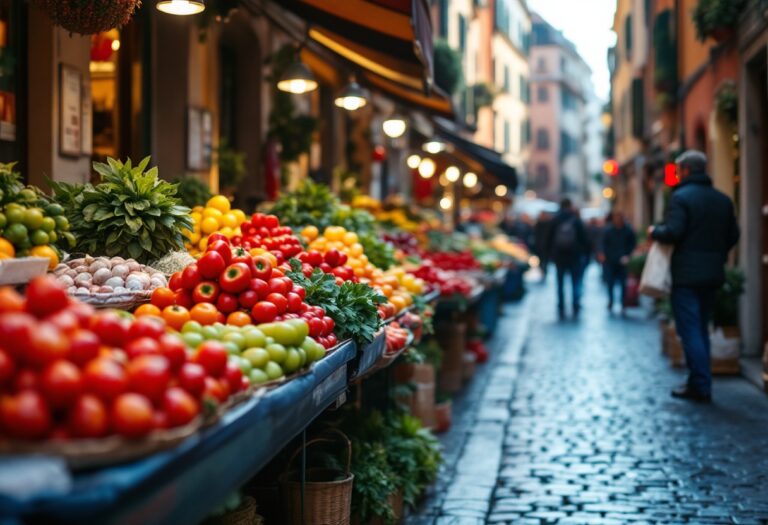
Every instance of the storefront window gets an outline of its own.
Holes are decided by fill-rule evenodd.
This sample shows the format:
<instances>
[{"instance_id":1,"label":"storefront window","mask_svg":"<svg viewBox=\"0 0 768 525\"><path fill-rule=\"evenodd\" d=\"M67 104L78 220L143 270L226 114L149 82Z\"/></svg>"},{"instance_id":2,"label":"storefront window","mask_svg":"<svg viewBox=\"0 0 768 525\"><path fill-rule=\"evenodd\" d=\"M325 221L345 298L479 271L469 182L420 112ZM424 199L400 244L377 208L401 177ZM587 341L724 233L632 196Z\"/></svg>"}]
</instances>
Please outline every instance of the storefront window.
<instances>
[{"instance_id":1,"label":"storefront window","mask_svg":"<svg viewBox=\"0 0 768 525\"><path fill-rule=\"evenodd\" d=\"M12 162L22 160L22 153L21 139L24 135L22 130L17 128L20 99L18 94L23 93L23 88L20 84L23 77L19 70L23 65L20 57L22 53L23 25L22 21L23 3L10 0L0 0L0 162Z\"/></svg>"},{"instance_id":2,"label":"storefront window","mask_svg":"<svg viewBox=\"0 0 768 525\"><path fill-rule=\"evenodd\" d=\"M92 153L94 159L102 160L108 157L117 157L119 153L119 114L117 109L118 89L117 76L119 55L121 46L120 35L116 29L92 36L90 64L91 84L90 89L92 100L93 113L92 124L93 129L92 138L93 142Z\"/></svg>"}]
</instances>

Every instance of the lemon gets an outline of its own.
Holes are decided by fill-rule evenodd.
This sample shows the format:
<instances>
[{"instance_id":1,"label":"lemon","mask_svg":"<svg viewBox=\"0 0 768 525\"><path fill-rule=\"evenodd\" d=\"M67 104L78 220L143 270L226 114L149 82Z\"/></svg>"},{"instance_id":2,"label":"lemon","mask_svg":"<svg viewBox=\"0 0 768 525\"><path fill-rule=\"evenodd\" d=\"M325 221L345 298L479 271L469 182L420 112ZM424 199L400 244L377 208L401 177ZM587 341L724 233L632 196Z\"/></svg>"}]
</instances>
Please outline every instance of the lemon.
<instances>
[{"instance_id":1,"label":"lemon","mask_svg":"<svg viewBox=\"0 0 768 525\"><path fill-rule=\"evenodd\" d=\"M247 220L246 213L239 209L234 209L230 212L235 215L237 221L237 225L239 226L244 222Z\"/></svg>"},{"instance_id":2,"label":"lemon","mask_svg":"<svg viewBox=\"0 0 768 525\"><path fill-rule=\"evenodd\" d=\"M226 227L230 228L234 228L238 226L237 217L234 213L228 212L222 215L221 220L221 224Z\"/></svg>"},{"instance_id":3,"label":"lemon","mask_svg":"<svg viewBox=\"0 0 768 525\"><path fill-rule=\"evenodd\" d=\"M203 219L211 217L218 219L216 220L220 220L223 215L223 213L219 210L215 208L205 208L204 212L203 213Z\"/></svg>"},{"instance_id":4,"label":"lemon","mask_svg":"<svg viewBox=\"0 0 768 525\"><path fill-rule=\"evenodd\" d=\"M225 236L225 237L230 238L234 235L234 233L233 229L227 226L225 226L219 230L219 234L220 233Z\"/></svg>"},{"instance_id":5,"label":"lemon","mask_svg":"<svg viewBox=\"0 0 768 525\"><path fill-rule=\"evenodd\" d=\"M348 232L343 235L343 236L342 240L345 245L350 246L356 243L358 243L358 235L354 232Z\"/></svg>"},{"instance_id":6,"label":"lemon","mask_svg":"<svg viewBox=\"0 0 768 525\"><path fill-rule=\"evenodd\" d=\"M301 235L310 241L314 240L319 236L319 231L317 227L311 225L306 227L301 231Z\"/></svg>"},{"instance_id":7,"label":"lemon","mask_svg":"<svg viewBox=\"0 0 768 525\"><path fill-rule=\"evenodd\" d=\"M195 245L200 241L201 237L200 233L196 232L194 232L189 236L190 244Z\"/></svg>"},{"instance_id":8,"label":"lemon","mask_svg":"<svg viewBox=\"0 0 768 525\"><path fill-rule=\"evenodd\" d=\"M199 223L201 222L203 217L202 215L202 211L199 212L195 211L190 214L191 217L194 223Z\"/></svg>"},{"instance_id":9,"label":"lemon","mask_svg":"<svg viewBox=\"0 0 768 525\"><path fill-rule=\"evenodd\" d=\"M218 220L214 217L208 217L202 220L201 227L202 233L209 234L213 233L219 229L219 224Z\"/></svg>"},{"instance_id":10,"label":"lemon","mask_svg":"<svg viewBox=\"0 0 768 525\"><path fill-rule=\"evenodd\" d=\"M210 198L206 204L206 208L212 208L224 213L231 211L231 203L225 196L221 195L217 195Z\"/></svg>"}]
</instances>

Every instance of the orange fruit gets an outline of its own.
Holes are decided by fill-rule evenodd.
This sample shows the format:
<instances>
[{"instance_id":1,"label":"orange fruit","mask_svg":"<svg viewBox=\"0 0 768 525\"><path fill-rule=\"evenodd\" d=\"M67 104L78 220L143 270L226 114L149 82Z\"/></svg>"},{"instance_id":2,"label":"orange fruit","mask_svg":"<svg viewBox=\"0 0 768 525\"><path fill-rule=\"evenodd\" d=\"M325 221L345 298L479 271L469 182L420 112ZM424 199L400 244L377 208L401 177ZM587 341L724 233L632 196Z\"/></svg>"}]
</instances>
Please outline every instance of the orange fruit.
<instances>
[{"instance_id":1,"label":"orange fruit","mask_svg":"<svg viewBox=\"0 0 768 525\"><path fill-rule=\"evenodd\" d=\"M161 315L168 325L176 330L181 330L184 324L191 319L190 311L185 307L177 305L172 305L164 308Z\"/></svg>"},{"instance_id":2,"label":"orange fruit","mask_svg":"<svg viewBox=\"0 0 768 525\"><path fill-rule=\"evenodd\" d=\"M192 307L189 313L192 320L196 321L203 325L210 325L217 321L219 312L215 306L209 303L198 303Z\"/></svg>"},{"instance_id":3,"label":"orange fruit","mask_svg":"<svg viewBox=\"0 0 768 525\"><path fill-rule=\"evenodd\" d=\"M214 233L219 227L219 223L216 217L208 217L204 218L201 224L201 229L203 233L208 234Z\"/></svg>"},{"instance_id":4,"label":"orange fruit","mask_svg":"<svg viewBox=\"0 0 768 525\"><path fill-rule=\"evenodd\" d=\"M236 311L229 314L226 320L226 324L231 325L242 327L251 324L251 318L246 312Z\"/></svg>"},{"instance_id":5,"label":"orange fruit","mask_svg":"<svg viewBox=\"0 0 768 525\"><path fill-rule=\"evenodd\" d=\"M160 308L150 303L140 305L134 312L134 315L138 317L149 315L159 317L161 317L162 312Z\"/></svg>"},{"instance_id":6,"label":"orange fruit","mask_svg":"<svg viewBox=\"0 0 768 525\"><path fill-rule=\"evenodd\" d=\"M228 198L222 195L217 195L210 198L206 204L206 208L212 208L217 210L222 213L230 212L231 208L231 204Z\"/></svg>"}]
</instances>

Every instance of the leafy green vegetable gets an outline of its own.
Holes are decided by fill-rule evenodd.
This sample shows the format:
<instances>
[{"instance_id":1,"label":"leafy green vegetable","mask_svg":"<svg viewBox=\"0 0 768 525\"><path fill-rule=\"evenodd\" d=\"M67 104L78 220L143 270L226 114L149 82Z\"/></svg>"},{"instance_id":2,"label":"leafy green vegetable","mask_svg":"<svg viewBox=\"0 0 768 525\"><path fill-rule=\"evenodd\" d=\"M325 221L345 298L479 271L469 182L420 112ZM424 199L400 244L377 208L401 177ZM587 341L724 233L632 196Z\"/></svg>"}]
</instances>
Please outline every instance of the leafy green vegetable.
<instances>
[{"instance_id":1,"label":"leafy green vegetable","mask_svg":"<svg viewBox=\"0 0 768 525\"><path fill-rule=\"evenodd\" d=\"M90 184L78 185L48 181L54 192L55 200L65 208L65 213L71 222L71 229L78 239L77 250L94 255L127 256L145 263L159 258L171 251L183 249L185 238L183 230L192 230L192 222L189 208L179 204L176 185L160 179L156 167L146 170L150 158L146 157L134 168L129 158L125 163L109 158L107 163L94 163L93 167L102 178L102 182L94 186Z\"/></svg>"},{"instance_id":2,"label":"leafy green vegetable","mask_svg":"<svg viewBox=\"0 0 768 525\"><path fill-rule=\"evenodd\" d=\"M305 179L296 191L286 193L282 193L271 208L271 213L280 217L281 224L296 227L302 227L308 225L314 225L321 230L330 225L330 218L339 202L328 186L316 183L309 179Z\"/></svg>"},{"instance_id":3,"label":"leafy green vegetable","mask_svg":"<svg viewBox=\"0 0 768 525\"><path fill-rule=\"evenodd\" d=\"M370 343L383 324L378 313L378 305L387 301L386 297L382 295L368 285L363 283L344 282L341 286L336 285L334 276L327 274L316 268L310 277L306 277L301 270L301 263L293 258L290 262L291 270L285 274L306 291L305 301L310 305L323 307L328 315L333 318L336 326L336 335L340 340L351 339L360 344Z\"/></svg>"},{"instance_id":4,"label":"leafy green vegetable","mask_svg":"<svg viewBox=\"0 0 768 525\"><path fill-rule=\"evenodd\" d=\"M185 176L180 178L176 181L178 185L177 188L177 194L183 205L192 208L196 206L204 206L212 195L208 185L202 181L194 177Z\"/></svg>"},{"instance_id":5,"label":"leafy green vegetable","mask_svg":"<svg viewBox=\"0 0 768 525\"><path fill-rule=\"evenodd\" d=\"M388 269L396 264L394 247L389 243L383 240L372 233L368 233L359 236L359 241L363 248L366 255L371 263L375 266L384 270Z\"/></svg>"}]
</instances>

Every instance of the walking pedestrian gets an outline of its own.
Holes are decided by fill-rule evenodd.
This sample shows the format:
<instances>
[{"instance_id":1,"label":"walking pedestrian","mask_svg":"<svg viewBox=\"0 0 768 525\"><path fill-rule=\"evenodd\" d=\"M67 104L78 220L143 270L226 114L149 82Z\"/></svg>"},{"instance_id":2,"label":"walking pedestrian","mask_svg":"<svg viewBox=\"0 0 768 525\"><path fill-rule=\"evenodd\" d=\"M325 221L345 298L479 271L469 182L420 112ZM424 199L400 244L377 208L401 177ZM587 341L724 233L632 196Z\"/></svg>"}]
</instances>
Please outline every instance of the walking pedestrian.
<instances>
[{"instance_id":1,"label":"walking pedestrian","mask_svg":"<svg viewBox=\"0 0 768 525\"><path fill-rule=\"evenodd\" d=\"M570 199L566 198L561 201L560 209L553 221L547 244L547 252L556 266L558 313L561 318L565 318L565 296L564 283L566 275L569 275L572 286L572 303L574 316L578 316L581 310L582 278L586 259L590 251L590 246L584 225Z\"/></svg>"},{"instance_id":2,"label":"walking pedestrian","mask_svg":"<svg viewBox=\"0 0 768 525\"><path fill-rule=\"evenodd\" d=\"M707 156L699 151L689 150L682 154L676 161L680 182L670 199L664 224L649 228L649 235L658 242L675 245L671 261L672 283L671 301L676 328L681 339L689 372L688 382L671 392L674 397L707 403L711 401L710 344L708 325L717 288L725 281L724 268L728 253L738 241L739 231L732 202L727 196L713 188L712 181L706 172Z\"/></svg>"},{"instance_id":3,"label":"walking pedestrian","mask_svg":"<svg viewBox=\"0 0 768 525\"><path fill-rule=\"evenodd\" d=\"M622 311L624 312L626 291L627 265L631 254L636 246L636 237L635 233L625 220L621 213L613 211L610 220L606 226L601 241L598 258L602 262L605 281L608 293L608 310L612 312L614 307L614 297L615 287L619 286Z\"/></svg>"},{"instance_id":4,"label":"walking pedestrian","mask_svg":"<svg viewBox=\"0 0 768 525\"><path fill-rule=\"evenodd\" d=\"M539 258L540 268L542 272L542 281L545 281L550 260L549 249L548 245L549 237L552 227L552 222L553 218L551 214L547 212L541 212L534 228L534 254Z\"/></svg>"}]
</instances>

